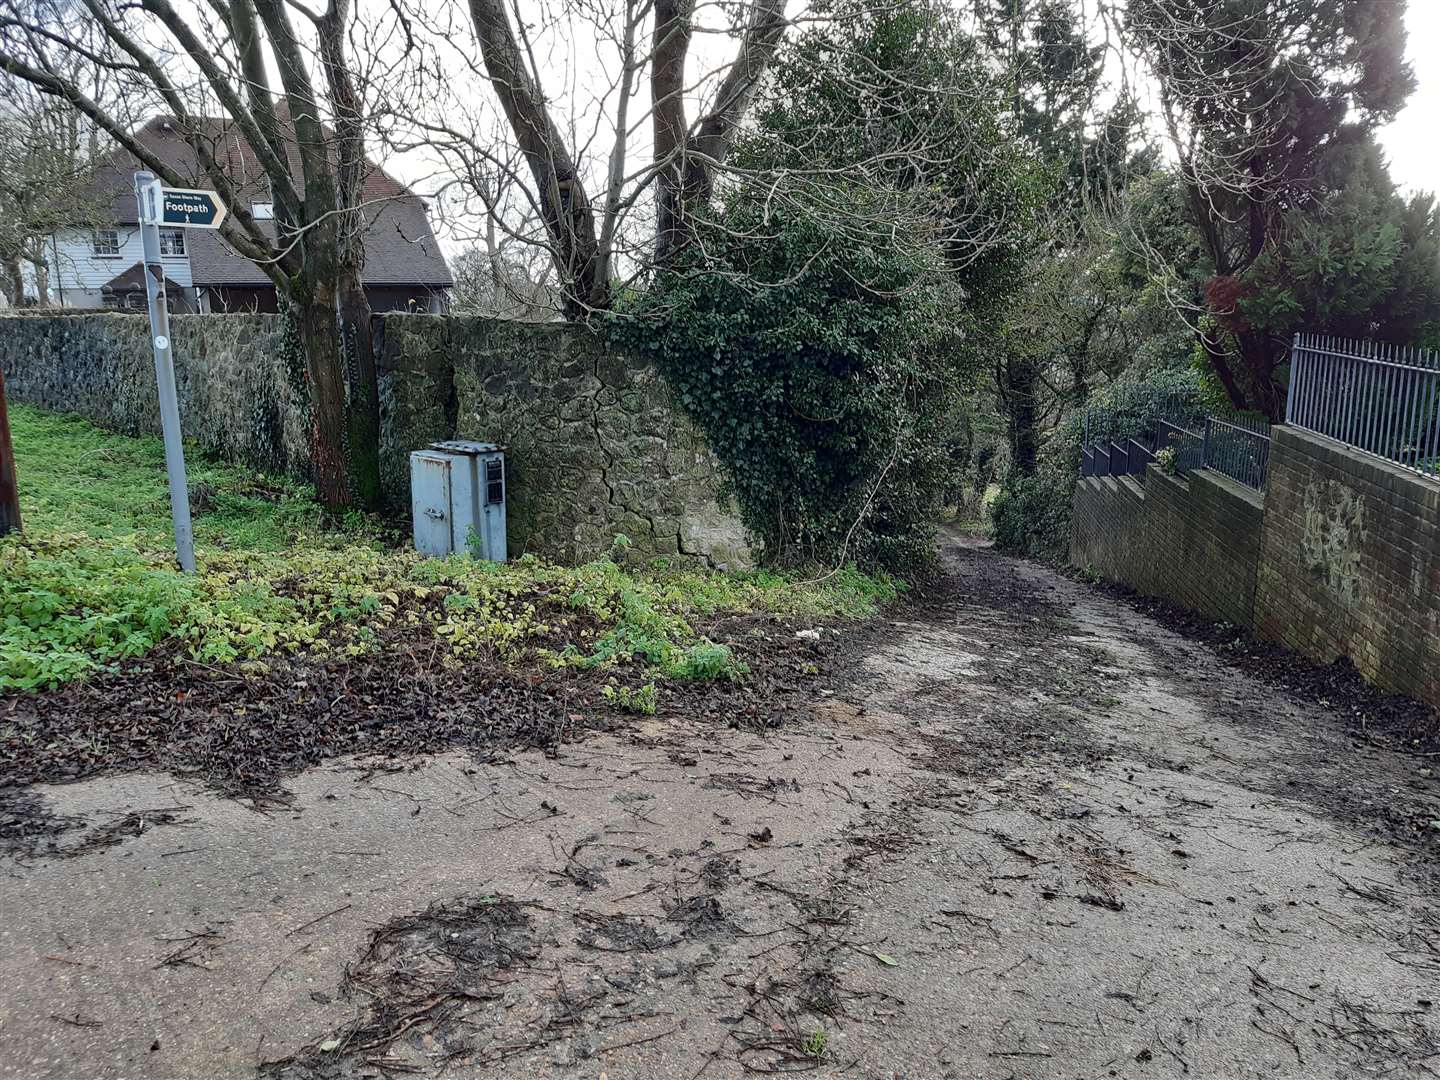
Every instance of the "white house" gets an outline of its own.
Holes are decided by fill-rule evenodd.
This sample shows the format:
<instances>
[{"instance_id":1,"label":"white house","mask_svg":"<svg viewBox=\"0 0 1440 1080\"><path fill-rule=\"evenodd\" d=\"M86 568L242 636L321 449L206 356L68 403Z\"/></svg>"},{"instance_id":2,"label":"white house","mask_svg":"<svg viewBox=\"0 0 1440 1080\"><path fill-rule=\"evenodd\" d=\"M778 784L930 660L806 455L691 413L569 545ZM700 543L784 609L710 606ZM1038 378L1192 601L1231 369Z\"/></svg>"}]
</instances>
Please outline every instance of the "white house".
<instances>
[{"instance_id":1,"label":"white house","mask_svg":"<svg viewBox=\"0 0 1440 1080\"><path fill-rule=\"evenodd\" d=\"M113 227L63 229L52 235L48 263L49 281L53 301L61 306L87 308L127 308L145 310L146 304L140 231L136 224L117 224ZM187 245L187 229L161 229L160 246L172 311L202 311L195 287Z\"/></svg>"},{"instance_id":2,"label":"white house","mask_svg":"<svg viewBox=\"0 0 1440 1080\"><path fill-rule=\"evenodd\" d=\"M124 149L115 151L97 171L89 189L90 200L108 208L105 227L63 228L51 235L47 260L51 301L73 308L146 310L142 248L132 179L139 163ZM422 199L367 160L361 184L365 256L362 278L372 311L444 311L453 279L434 235ZM277 311L275 287L259 266L234 250L218 231L161 229L161 253L172 310L198 312ZM274 232L274 215L265 174L253 150L229 119L208 118L197 121L201 137L262 229ZM172 118L161 116L151 119L134 137L196 188L212 187L190 143ZM299 154L291 142L291 171L300 176Z\"/></svg>"}]
</instances>

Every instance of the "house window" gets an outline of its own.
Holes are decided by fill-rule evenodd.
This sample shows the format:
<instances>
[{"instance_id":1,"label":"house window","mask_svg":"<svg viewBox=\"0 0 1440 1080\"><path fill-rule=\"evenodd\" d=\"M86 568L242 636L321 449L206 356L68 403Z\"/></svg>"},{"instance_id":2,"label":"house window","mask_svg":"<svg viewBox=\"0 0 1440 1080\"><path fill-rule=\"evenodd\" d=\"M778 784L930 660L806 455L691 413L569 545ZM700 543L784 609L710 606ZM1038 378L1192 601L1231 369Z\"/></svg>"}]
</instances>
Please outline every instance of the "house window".
<instances>
[{"instance_id":1,"label":"house window","mask_svg":"<svg viewBox=\"0 0 1440 1080\"><path fill-rule=\"evenodd\" d=\"M126 303L129 308L133 310L144 310L148 308L148 296L144 293L131 292L126 295Z\"/></svg>"},{"instance_id":2,"label":"house window","mask_svg":"<svg viewBox=\"0 0 1440 1080\"><path fill-rule=\"evenodd\" d=\"M160 255L165 256L185 256L185 237L183 229L161 229L159 233Z\"/></svg>"},{"instance_id":3,"label":"house window","mask_svg":"<svg viewBox=\"0 0 1440 1080\"><path fill-rule=\"evenodd\" d=\"M252 217L256 220L273 220L274 216L274 207L273 202L252 202L251 207Z\"/></svg>"},{"instance_id":4,"label":"house window","mask_svg":"<svg viewBox=\"0 0 1440 1080\"><path fill-rule=\"evenodd\" d=\"M118 309L122 306L120 297L112 293L107 293L103 295L102 300L104 307L112 309Z\"/></svg>"},{"instance_id":5,"label":"house window","mask_svg":"<svg viewBox=\"0 0 1440 1080\"><path fill-rule=\"evenodd\" d=\"M118 229L98 229L93 234L92 238L94 255L101 257L113 257L120 255L120 247Z\"/></svg>"}]
</instances>

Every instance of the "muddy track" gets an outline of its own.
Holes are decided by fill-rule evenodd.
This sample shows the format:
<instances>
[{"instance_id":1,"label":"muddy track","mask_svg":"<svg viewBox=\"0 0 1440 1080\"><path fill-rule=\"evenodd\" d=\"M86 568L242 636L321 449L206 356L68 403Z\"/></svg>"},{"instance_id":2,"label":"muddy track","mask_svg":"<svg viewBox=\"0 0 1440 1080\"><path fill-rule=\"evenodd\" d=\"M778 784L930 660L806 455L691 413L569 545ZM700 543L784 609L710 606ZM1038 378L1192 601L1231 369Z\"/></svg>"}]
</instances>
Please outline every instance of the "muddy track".
<instances>
[{"instance_id":1,"label":"muddy track","mask_svg":"<svg viewBox=\"0 0 1440 1080\"><path fill-rule=\"evenodd\" d=\"M343 760L287 773L288 801L259 813L198 784L154 772L113 772L78 783L24 789L90 841L74 857L8 861L0 956L13 974L0 1033L0 1077L220 1077L728 1077L788 1071L867 1077L1399 1077L1439 1072L1440 921L1432 878L1440 791L1422 759L1380 746L1344 712L1250 674L1109 595L990 552L952 545L945 578L902 612L835 648L805 717L782 725L728 723L723 701L704 714L631 722L541 750L498 747L484 759L444 746L376 770ZM734 706L765 716L765 697Z\"/></svg>"}]
</instances>

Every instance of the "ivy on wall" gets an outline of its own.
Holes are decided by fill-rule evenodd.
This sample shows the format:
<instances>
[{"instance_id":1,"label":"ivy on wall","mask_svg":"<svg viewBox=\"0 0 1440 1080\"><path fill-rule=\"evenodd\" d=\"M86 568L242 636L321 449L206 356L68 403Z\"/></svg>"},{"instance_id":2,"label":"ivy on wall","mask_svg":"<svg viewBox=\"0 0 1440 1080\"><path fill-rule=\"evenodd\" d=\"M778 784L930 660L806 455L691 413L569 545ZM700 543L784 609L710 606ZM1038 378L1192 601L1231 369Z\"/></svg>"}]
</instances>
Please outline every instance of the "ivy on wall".
<instances>
[{"instance_id":1,"label":"ivy on wall","mask_svg":"<svg viewBox=\"0 0 1440 1080\"><path fill-rule=\"evenodd\" d=\"M947 402L963 381L964 353L954 332L957 291L948 277L913 247L860 243L828 225L824 219L735 198L725 209L724 228L707 233L703 251L674 271L666 273L603 324L612 340L660 368L724 467L722 494L730 497L770 565L848 562L905 571L933 559L933 510L950 477L941 434Z\"/></svg>"}]
</instances>

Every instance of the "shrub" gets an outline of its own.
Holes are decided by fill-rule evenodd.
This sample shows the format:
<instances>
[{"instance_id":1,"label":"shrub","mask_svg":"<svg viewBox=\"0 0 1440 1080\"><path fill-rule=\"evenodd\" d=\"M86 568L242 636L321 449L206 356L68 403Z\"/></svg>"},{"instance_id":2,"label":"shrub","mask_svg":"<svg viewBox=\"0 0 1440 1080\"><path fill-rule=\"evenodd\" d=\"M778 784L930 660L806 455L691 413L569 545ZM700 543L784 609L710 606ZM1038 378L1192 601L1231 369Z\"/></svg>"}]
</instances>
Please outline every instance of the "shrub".
<instances>
[{"instance_id":1,"label":"shrub","mask_svg":"<svg viewBox=\"0 0 1440 1080\"><path fill-rule=\"evenodd\" d=\"M703 261L662 275L622 313L606 321L611 337L655 362L723 465L723 494L733 499L765 562L773 566L845 562L906 572L932 559L934 510L951 486L951 464L944 450L945 404L961 387L960 351L947 336L955 321L947 306L962 302L951 282L913 250L858 244L830 231L824 220L772 208L767 215L743 198L727 206L725 227L706 242Z\"/></svg>"},{"instance_id":2,"label":"shrub","mask_svg":"<svg viewBox=\"0 0 1440 1080\"><path fill-rule=\"evenodd\" d=\"M1084 411L1077 411L1066 417L1046 439L1034 474L1009 473L990 509L996 546L1009 552L1053 562L1064 562L1068 554L1073 496L1078 477L1084 429ZM1101 418L1098 433L1092 424L1092 437L1127 438L1149 433L1163 413L1175 410L1185 412L1202 411L1214 405L1204 378L1194 369L1161 369L1149 371L1139 379L1118 381L1094 396L1089 405Z\"/></svg>"},{"instance_id":3,"label":"shrub","mask_svg":"<svg viewBox=\"0 0 1440 1080\"><path fill-rule=\"evenodd\" d=\"M1075 474L1046 463L1035 474L1027 475L1016 472L1009 474L990 508L996 546L1006 551L1048 561L1063 561L1068 553L1072 499L1075 482Z\"/></svg>"}]
</instances>

